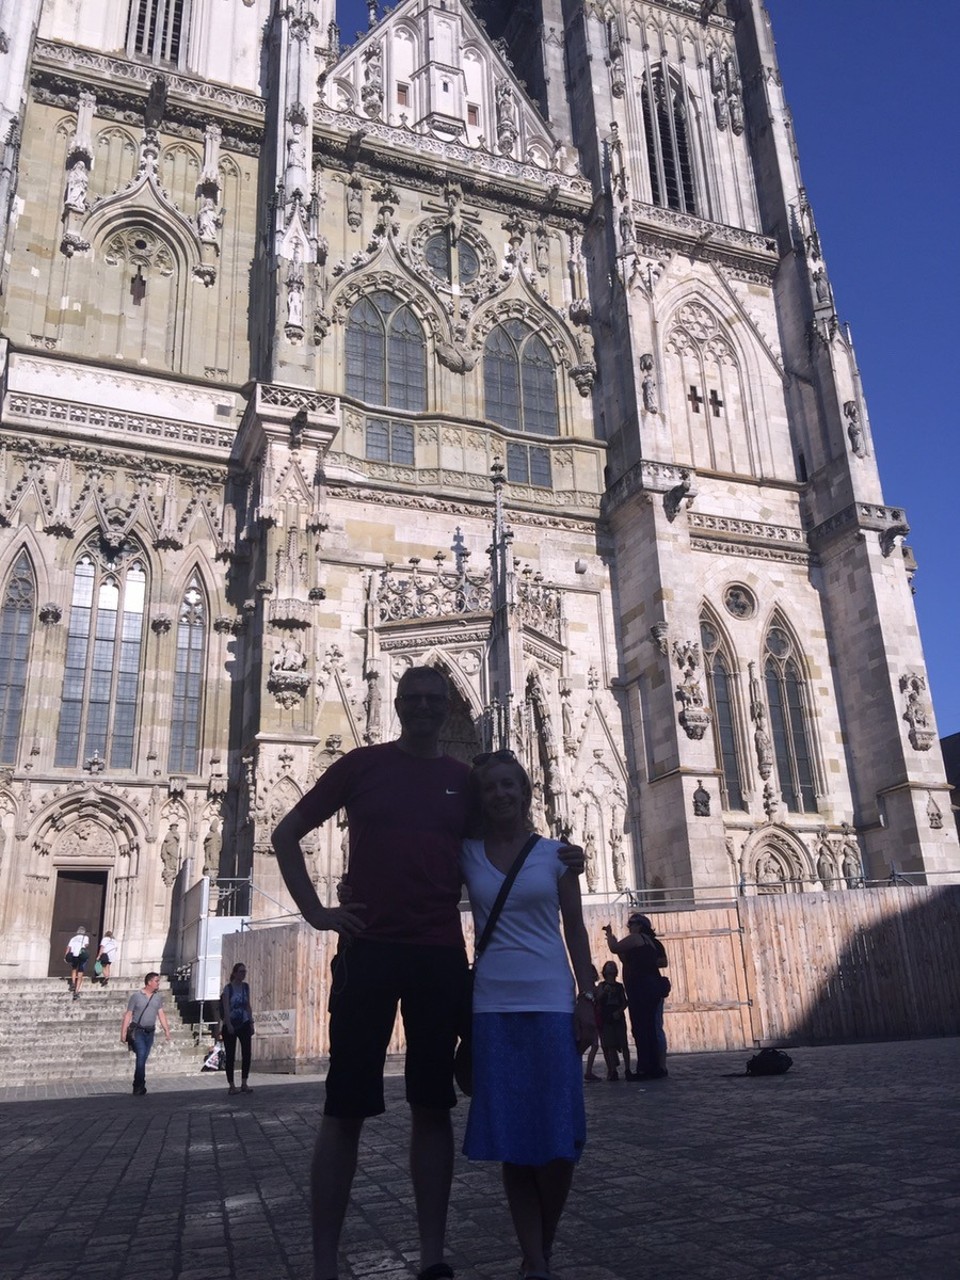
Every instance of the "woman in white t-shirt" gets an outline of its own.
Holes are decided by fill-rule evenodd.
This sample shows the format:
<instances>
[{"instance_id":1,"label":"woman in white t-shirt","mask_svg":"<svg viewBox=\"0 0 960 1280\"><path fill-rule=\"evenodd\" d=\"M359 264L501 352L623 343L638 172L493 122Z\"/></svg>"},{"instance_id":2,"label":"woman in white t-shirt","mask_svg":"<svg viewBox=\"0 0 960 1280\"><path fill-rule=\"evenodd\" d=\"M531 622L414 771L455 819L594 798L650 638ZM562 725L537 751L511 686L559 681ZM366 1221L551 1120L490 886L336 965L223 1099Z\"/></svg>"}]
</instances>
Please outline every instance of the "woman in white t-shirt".
<instances>
[{"instance_id":1,"label":"woman in white t-shirt","mask_svg":"<svg viewBox=\"0 0 960 1280\"><path fill-rule=\"evenodd\" d=\"M118 943L111 931L106 931L100 942L97 961L100 967L101 986L105 988L108 984L111 969L118 947Z\"/></svg>"},{"instance_id":2,"label":"woman in white t-shirt","mask_svg":"<svg viewBox=\"0 0 960 1280\"><path fill-rule=\"evenodd\" d=\"M463 1149L468 1158L501 1161L508 1203L522 1253L520 1276L529 1280L548 1276L554 1237L586 1137L580 1047L588 1045L594 1028L593 989L589 944L582 916L579 880L557 857L559 842L542 837L529 849L473 974L473 1093ZM479 838L464 840L461 862L474 916L475 936L479 938L505 877L531 836L530 808L532 791L528 776L511 751L499 751L476 757L473 778L481 813Z\"/></svg>"}]
</instances>

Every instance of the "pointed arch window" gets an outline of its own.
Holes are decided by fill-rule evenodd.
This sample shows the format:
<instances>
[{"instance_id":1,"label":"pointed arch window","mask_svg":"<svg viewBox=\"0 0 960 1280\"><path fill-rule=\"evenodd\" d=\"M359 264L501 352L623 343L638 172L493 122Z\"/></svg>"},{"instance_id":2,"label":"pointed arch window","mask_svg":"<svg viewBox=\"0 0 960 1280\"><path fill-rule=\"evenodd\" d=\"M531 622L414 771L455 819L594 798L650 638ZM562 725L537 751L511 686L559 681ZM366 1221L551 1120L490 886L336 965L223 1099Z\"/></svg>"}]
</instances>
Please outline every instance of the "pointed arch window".
<instances>
[{"instance_id":1,"label":"pointed arch window","mask_svg":"<svg viewBox=\"0 0 960 1280\"><path fill-rule=\"evenodd\" d=\"M781 794L788 810L792 812L817 812L807 693L800 665L792 639L783 628L774 626L767 633L764 672L774 754Z\"/></svg>"},{"instance_id":2,"label":"pointed arch window","mask_svg":"<svg viewBox=\"0 0 960 1280\"><path fill-rule=\"evenodd\" d=\"M518 320L510 320L493 329L487 338L484 350L485 417L509 429L544 435L558 435L559 421L555 365L545 342L532 328Z\"/></svg>"},{"instance_id":3,"label":"pointed arch window","mask_svg":"<svg viewBox=\"0 0 960 1280\"><path fill-rule=\"evenodd\" d=\"M743 795L743 770L736 729L735 708L735 667L722 645L720 632L710 619L704 618L701 622L701 637L709 700L713 716L714 736L718 761L721 771L721 787L723 808L729 810L742 810L746 808Z\"/></svg>"},{"instance_id":4,"label":"pointed arch window","mask_svg":"<svg viewBox=\"0 0 960 1280\"><path fill-rule=\"evenodd\" d=\"M30 644L35 608L36 589L27 552L23 551L18 557L7 580L0 605L0 763L11 764L16 763L25 701Z\"/></svg>"},{"instance_id":5,"label":"pointed arch window","mask_svg":"<svg viewBox=\"0 0 960 1280\"><path fill-rule=\"evenodd\" d=\"M172 773L193 774L198 772L203 681L207 631L207 612L205 599L198 580L193 577L182 599L178 617L173 699L171 711L171 736L167 770Z\"/></svg>"},{"instance_id":6,"label":"pointed arch window","mask_svg":"<svg viewBox=\"0 0 960 1280\"><path fill-rule=\"evenodd\" d=\"M426 347L423 329L410 307L388 293L379 291L362 299L351 309L346 328L346 393L368 403L387 406L396 409L422 412L426 407Z\"/></svg>"},{"instance_id":7,"label":"pointed arch window","mask_svg":"<svg viewBox=\"0 0 960 1280\"><path fill-rule=\"evenodd\" d=\"M681 79L662 67L657 67L645 78L641 93L647 156L650 175L652 200L654 204L693 214L698 214L690 143L689 108Z\"/></svg>"},{"instance_id":8,"label":"pointed arch window","mask_svg":"<svg viewBox=\"0 0 960 1280\"><path fill-rule=\"evenodd\" d=\"M55 765L74 768L97 755L112 768L132 768L140 694L147 579L145 557L135 543L125 541L119 548L105 548L96 534L85 545L75 567Z\"/></svg>"}]
</instances>

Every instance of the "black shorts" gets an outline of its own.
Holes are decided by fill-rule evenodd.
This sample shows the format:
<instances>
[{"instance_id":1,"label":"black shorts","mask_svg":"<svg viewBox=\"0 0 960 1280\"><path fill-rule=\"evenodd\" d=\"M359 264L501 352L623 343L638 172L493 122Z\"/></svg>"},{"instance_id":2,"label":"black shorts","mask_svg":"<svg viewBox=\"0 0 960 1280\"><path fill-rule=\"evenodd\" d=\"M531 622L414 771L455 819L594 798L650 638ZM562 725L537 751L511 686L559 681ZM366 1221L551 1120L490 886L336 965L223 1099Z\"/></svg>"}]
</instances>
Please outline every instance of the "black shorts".
<instances>
[{"instance_id":1,"label":"black shorts","mask_svg":"<svg viewBox=\"0 0 960 1280\"><path fill-rule=\"evenodd\" d=\"M453 1082L453 1062L466 988L467 964L464 949L355 939L346 946L341 944L333 961L330 1003L330 1065L326 1083L325 1115L343 1118L363 1118L384 1112L383 1067L399 1004L406 1038L405 1077L407 1103L433 1109L450 1109L457 1103Z\"/></svg>"}]
</instances>

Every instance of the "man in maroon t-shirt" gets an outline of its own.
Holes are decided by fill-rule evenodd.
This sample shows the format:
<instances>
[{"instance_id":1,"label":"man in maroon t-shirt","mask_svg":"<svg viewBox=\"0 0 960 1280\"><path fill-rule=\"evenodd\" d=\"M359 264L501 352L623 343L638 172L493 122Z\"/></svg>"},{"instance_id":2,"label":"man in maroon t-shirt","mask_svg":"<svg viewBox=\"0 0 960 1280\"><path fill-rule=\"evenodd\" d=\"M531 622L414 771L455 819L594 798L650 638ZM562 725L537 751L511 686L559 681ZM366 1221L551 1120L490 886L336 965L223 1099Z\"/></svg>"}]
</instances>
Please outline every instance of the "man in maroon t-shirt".
<instances>
[{"instance_id":1,"label":"man in maroon t-shirt","mask_svg":"<svg viewBox=\"0 0 960 1280\"><path fill-rule=\"evenodd\" d=\"M468 766L440 753L439 736L450 707L446 678L436 669L423 667L406 670L399 683L395 705L402 729L398 741L355 749L334 763L275 829L273 842L283 878L305 920L318 930L336 930L341 940L333 963L330 1005L330 1059L325 1106L312 1163L314 1280L335 1280L338 1245L356 1164L360 1133L365 1117L383 1112L383 1065L399 1002L402 1009L407 1047L404 1079L412 1122L410 1161L420 1237L421 1280L442 1280L454 1273L443 1260L446 1219L453 1165L453 1141L450 1110L455 1103L452 1066L467 967L458 906L460 895L459 851L466 823ZM342 809L346 809L350 836L348 890L341 905L326 908L320 902L305 864L300 839Z\"/></svg>"}]
</instances>

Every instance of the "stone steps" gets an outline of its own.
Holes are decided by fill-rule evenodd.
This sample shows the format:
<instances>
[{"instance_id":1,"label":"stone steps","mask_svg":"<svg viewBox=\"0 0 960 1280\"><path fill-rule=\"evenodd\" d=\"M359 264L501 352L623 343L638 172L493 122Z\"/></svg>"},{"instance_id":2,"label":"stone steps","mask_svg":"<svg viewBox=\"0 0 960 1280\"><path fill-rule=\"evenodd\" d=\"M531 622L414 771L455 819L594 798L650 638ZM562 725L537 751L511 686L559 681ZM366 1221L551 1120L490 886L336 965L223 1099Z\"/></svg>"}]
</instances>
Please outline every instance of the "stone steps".
<instances>
[{"instance_id":1,"label":"stone steps","mask_svg":"<svg viewBox=\"0 0 960 1280\"><path fill-rule=\"evenodd\" d=\"M0 1087L66 1080L124 1079L132 1073L132 1054L119 1043L119 1031L130 994L141 987L123 979L112 979L106 991L87 980L76 1002L63 979L0 979ZM159 1031L148 1064L148 1074L171 1076L198 1073L212 1044L207 1027L184 1018L167 981L161 991L171 1033L169 1046Z\"/></svg>"}]
</instances>

